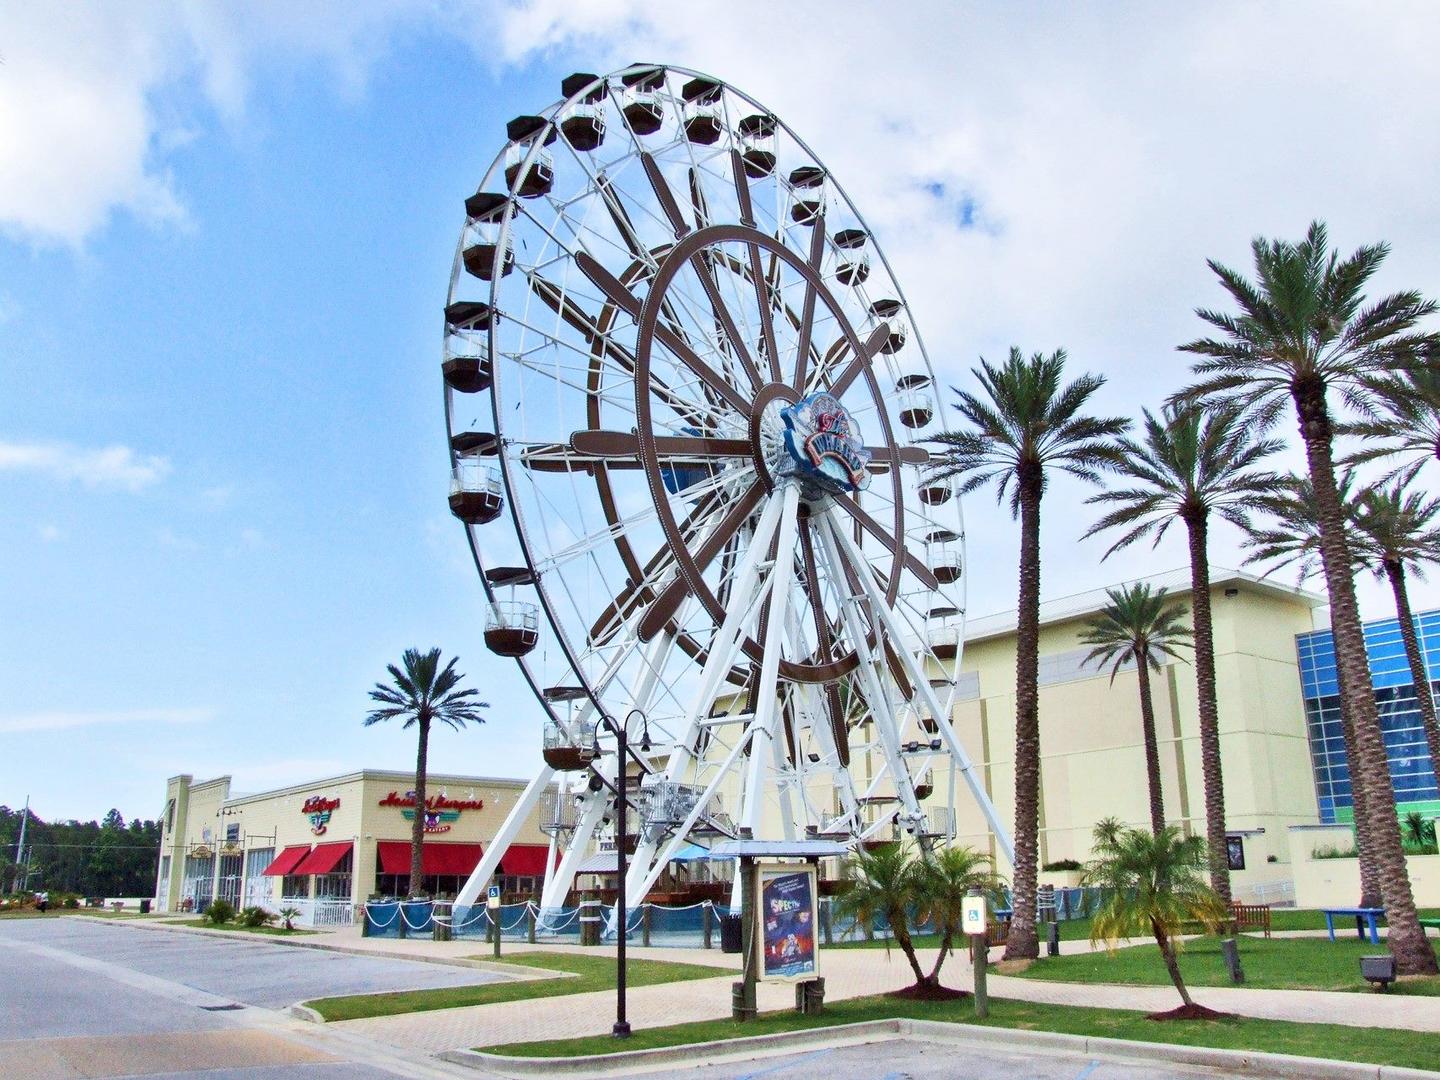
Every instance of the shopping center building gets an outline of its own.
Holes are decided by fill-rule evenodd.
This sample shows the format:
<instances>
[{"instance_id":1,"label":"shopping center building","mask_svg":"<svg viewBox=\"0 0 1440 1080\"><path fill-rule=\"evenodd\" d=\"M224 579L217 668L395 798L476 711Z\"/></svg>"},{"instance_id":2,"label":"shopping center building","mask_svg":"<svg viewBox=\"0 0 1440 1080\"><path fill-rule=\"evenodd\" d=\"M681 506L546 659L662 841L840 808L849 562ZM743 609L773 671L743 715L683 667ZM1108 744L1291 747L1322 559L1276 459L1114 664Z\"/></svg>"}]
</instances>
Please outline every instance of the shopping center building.
<instances>
[{"instance_id":1,"label":"shopping center building","mask_svg":"<svg viewBox=\"0 0 1440 1080\"><path fill-rule=\"evenodd\" d=\"M197 783L186 774L168 780L156 896L160 910L203 910L213 898L225 898L237 907L256 905L275 911L287 906L300 910L302 924L351 923L354 906L370 896L402 894L410 874L414 773L366 770L257 794L233 794L228 775ZM427 782L426 842L423 846L425 887L434 894L453 894L478 863L485 847L519 797L524 782L494 777L430 775ZM505 854L499 880L507 892L526 895L536 892L545 870L549 839L540 829L538 810Z\"/></svg>"}]
</instances>

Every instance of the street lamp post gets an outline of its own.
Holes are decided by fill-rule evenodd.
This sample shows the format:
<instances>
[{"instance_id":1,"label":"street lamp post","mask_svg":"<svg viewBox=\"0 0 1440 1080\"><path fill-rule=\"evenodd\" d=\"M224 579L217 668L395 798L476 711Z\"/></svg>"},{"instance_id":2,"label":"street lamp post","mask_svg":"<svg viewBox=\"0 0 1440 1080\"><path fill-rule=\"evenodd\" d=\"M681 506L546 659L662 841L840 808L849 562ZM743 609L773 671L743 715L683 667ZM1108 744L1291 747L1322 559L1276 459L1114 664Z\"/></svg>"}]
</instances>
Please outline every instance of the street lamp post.
<instances>
[{"instance_id":1,"label":"street lamp post","mask_svg":"<svg viewBox=\"0 0 1440 1080\"><path fill-rule=\"evenodd\" d=\"M617 856L617 993L616 1020L612 1028L613 1038L628 1038L632 1032L626 1014L627 960L626 956L628 913L626 886L627 869L626 850L628 839L627 821L629 806L627 774L628 730L631 719L638 715L644 725L640 747L645 753L650 750L648 719L639 708L631 710L623 724L617 724L611 715L602 714L596 722L595 733L597 748L599 732L602 725L614 734L617 740L617 774L615 784L608 782L593 762L590 766L593 775L615 795L618 820L616 852Z\"/></svg>"}]
</instances>

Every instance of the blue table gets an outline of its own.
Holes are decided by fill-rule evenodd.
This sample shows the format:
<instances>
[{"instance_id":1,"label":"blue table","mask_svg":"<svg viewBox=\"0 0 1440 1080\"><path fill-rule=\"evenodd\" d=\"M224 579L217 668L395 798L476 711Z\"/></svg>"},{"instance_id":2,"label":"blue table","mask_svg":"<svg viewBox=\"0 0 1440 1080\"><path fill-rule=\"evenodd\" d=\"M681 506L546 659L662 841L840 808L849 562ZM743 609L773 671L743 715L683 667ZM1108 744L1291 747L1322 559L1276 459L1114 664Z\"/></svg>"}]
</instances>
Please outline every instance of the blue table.
<instances>
[{"instance_id":1,"label":"blue table","mask_svg":"<svg viewBox=\"0 0 1440 1080\"><path fill-rule=\"evenodd\" d=\"M1362 925L1362 919L1368 928L1371 943L1379 945L1380 941L1378 933L1378 919L1384 917L1385 911L1384 907L1348 907L1322 909L1326 922L1330 941L1335 941L1334 917L1339 916L1354 916L1356 920L1357 935L1363 940L1365 935Z\"/></svg>"}]
</instances>

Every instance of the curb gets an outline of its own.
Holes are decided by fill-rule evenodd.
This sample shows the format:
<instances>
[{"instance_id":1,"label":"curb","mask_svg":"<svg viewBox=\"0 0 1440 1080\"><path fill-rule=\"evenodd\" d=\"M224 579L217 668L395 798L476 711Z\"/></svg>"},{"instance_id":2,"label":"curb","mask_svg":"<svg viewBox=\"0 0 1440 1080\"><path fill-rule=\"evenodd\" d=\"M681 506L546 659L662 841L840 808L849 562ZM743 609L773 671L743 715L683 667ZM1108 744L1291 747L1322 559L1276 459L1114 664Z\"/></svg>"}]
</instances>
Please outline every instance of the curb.
<instances>
[{"instance_id":1,"label":"curb","mask_svg":"<svg viewBox=\"0 0 1440 1080\"><path fill-rule=\"evenodd\" d=\"M771 1056L815 1045L832 1046L851 1045L913 1037L933 1042L990 1046L1011 1051L1028 1047L1044 1052L1069 1052L1118 1059L1197 1065L1286 1080L1438 1080L1440 1072L1284 1054L1155 1043L1012 1028L986 1027L923 1020L893 1019L814 1028L808 1030L645 1050L564 1058L521 1058L470 1050L448 1051L435 1055L445 1061L517 1077L589 1074L649 1068L680 1061L691 1067Z\"/></svg>"},{"instance_id":2,"label":"curb","mask_svg":"<svg viewBox=\"0 0 1440 1080\"><path fill-rule=\"evenodd\" d=\"M308 1022L322 1025L327 1023L324 1017L317 1011L303 1004L296 1003L290 1006L287 1012L293 1017Z\"/></svg>"}]
</instances>

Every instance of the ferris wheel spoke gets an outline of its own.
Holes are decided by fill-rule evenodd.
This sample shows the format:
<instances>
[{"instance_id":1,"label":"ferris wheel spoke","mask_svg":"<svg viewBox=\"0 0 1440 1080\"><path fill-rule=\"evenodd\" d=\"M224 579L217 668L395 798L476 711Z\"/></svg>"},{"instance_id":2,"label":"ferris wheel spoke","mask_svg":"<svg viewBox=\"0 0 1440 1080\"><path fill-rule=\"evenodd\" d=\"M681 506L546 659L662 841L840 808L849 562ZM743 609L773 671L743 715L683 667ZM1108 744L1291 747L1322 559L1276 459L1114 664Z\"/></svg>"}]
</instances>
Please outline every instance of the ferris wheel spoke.
<instances>
[{"instance_id":1,"label":"ferris wheel spoke","mask_svg":"<svg viewBox=\"0 0 1440 1080\"><path fill-rule=\"evenodd\" d=\"M654 439L657 454L668 467L705 466L707 459L748 458L751 448L749 439L733 439L698 436L661 436ZM580 454L604 458L638 458L639 437L632 432L585 429L572 433L570 444ZM637 460L634 467L641 467L641 463Z\"/></svg>"},{"instance_id":2,"label":"ferris wheel spoke","mask_svg":"<svg viewBox=\"0 0 1440 1080\"><path fill-rule=\"evenodd\" d=\"M654 155L646 151L641 151L640 156L643 169L665 216L678 240L691 232L691 225L685 218L677 201L669 185L655 160Z\"/></svg>"},{"instance_id":3,"label":"ferris wheel spoke","mask_svg":"<svg viewBox=\"0 0 1440 1080\"><path fill-rule=\"evenodd\" d=\"M654 336L711 389L742 415L748 415L749 403L736 389L702 359L689 344L670 328L657 322ZM576 256L577 265L594 284L633 319L638 323L641 318L642 304L630 291L604 267L584 252Z\"/></svg>"},{"instance_id":4,"label":"ferris wheel spoke","mask_svg":"<svg viewBox=\"0 0 1440 1080\"><path fill-rule=\"evenodd\" d=\"M838 398L842 396L849 387L869 366L874 356L889 337L888 327L884 323L874 329L862 344L862 349L827 387L827 392ZM817 379L827 373L822 370L816 372Z\"/></svg>"},{"instance_id":5,"label":"ferris wheel spoke","mask_svg":"<svg viewBox=\"0 0 1440 1080\"><path fill-rule=\"evenodd\" d=\"M915 575L926 588L934 590L939 588L939 583L925 562L912 554L901 539L887 531L880 523L859 506L853 497L841 496L834 499L834 504L842 509L878 541L892 555L901 554L905 568ZM868 563L858 568L862 573L870 568Z\"/></svg>"},{"instance_id":6,"label":"ferris wheel spoke","mask_svg":"<svg viewBox=\"0 0 1440 1080\"><path fill-rule=\"evenodd\" d=\"M806 381L806 371L809 359L818 291L812 282L807 280L798 333L794 386L803 387ZM826 239L823 213L813 227L808 262L811 269L818 275L820 271Z\"/></svg>"},{"instance_id":7,"label":"ferris wheel spoke","mask_svg":"<svg viewBox=\"0 0 1440 1080\"><path fill-rule=\"evenodd\" d=\"M731 149L731 164L732 176L738 202L740 223L753 228L756 224L749 183L742 156L738 150Z\"/></svg>"}]
</instances>

